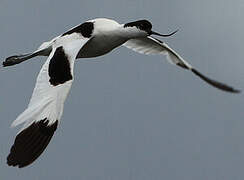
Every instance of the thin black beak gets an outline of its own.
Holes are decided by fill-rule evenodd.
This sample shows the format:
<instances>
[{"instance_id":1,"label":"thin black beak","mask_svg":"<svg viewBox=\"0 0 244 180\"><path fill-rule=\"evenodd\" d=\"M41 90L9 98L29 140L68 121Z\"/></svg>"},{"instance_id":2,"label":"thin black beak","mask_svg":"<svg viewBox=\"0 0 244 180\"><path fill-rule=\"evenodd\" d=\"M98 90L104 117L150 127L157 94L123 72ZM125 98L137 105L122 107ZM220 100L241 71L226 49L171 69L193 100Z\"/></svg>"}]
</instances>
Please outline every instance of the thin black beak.
<instances>
[{"instance_id":1,"label":"thin black beak","mask_svg":"<svg viewBox=\"0 0 244 180\"><path fill-rule=\"evenodd\" d=\"M173 35L178 32L179 29L177 29L177 30L169 34L160 34L156 32L152 31L151 30L149 34L152 35L156 35L164 37L168 37Z\"/></svg>"}]
</instances>

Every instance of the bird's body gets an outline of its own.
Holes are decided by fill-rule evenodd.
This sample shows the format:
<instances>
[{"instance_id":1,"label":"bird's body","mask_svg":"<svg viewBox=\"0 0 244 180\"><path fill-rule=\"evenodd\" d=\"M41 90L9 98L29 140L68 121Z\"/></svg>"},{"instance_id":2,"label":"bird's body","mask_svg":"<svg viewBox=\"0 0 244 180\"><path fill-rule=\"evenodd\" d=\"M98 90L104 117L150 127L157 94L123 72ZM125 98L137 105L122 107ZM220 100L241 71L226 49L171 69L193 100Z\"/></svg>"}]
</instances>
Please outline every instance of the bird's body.
<instances>
[{"instance_id":1,"label":"bird's body","mask_svg":"<svg viewBox=\"0 0 244 180\"><path fill-rule=\"evenodd\" d=\"M97 19L88 21L84 23L73 28L67 32L62 35L61 34L61 38L71 33L77 32L81 32L81 35L83 32L83 36L90 38L90 39L80 50L77 56L77 58L88 58L100 56L110 52L110 51L126 42L129 38L129 33L125 33L123 26L113 20L103 18L99 18ZM87 26L85 27L83 29L83 26ZM85 32L88 31L89 33Z\"/></svg>"},{"instance_id":2,"label":"bird's body","mask_svg":"<svg viewBox=\"0 0 244 180\"><path fill-rule=\"evenodd\" d=\"M79 58L88 58L100 56L108 53L114 49L122 45L137 52L145 54L162 54L167 55L168 59L171 63L183 68L189 70L214 87L231 92L238 92L238 91L226 85L210 79L202 75L166 44L157 39L150 36L151 35L170 36L176 32L166 35L162 35L152 31L152 26L150 22L143 20L128 23L124 24L120 24L113 20L104 18L98 18L96 19L87 21L69 30L63 34L47 42L44 42L36 51L28 54L8 57L3 63L3 66L8 66L20 63L36 56L48 56L47 60L43 66L37 78L36 84L29 104L27 108L12 124L14 126L24 123L22 130L18 134L12 147L9 155L7 159L7 163L12 166L16 166L23 167L28 165L38 158L45 149L52 137L62 116L64 103L72 84L74 77L73 70L75 60Z\"/></svg>"}]
</instances>

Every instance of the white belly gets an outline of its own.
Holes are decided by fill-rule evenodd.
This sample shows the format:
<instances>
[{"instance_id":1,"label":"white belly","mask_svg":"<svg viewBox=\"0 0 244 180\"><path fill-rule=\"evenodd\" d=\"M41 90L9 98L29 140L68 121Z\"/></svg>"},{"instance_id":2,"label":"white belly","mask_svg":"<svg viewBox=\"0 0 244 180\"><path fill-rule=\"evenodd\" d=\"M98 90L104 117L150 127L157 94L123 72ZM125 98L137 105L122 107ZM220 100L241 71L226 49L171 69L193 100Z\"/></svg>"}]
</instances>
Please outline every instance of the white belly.
<instances>
[{"instance_id":1,"label":"white belly","mask_svg":"<svg viewBox=\"0 0 244 180\"><path fill-rule=\"evenodd\" d=\"M82 47L77 56L77 58L87 58L100 56L110 52L110 51L119 46L123 44L127 41L127 39L117 36L108 36L104 35L102 36L98 36L94 37L91 39Z\"/></svg>"}]
</instances>

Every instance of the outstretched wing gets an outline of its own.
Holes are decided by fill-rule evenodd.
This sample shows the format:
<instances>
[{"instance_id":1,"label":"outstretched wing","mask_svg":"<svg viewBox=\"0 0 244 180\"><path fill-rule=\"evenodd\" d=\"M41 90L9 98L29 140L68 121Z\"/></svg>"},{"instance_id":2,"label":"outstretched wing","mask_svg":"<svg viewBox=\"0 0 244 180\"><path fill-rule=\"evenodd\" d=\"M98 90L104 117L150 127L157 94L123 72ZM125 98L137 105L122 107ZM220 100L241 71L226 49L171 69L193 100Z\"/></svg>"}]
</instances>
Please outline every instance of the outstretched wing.
<instances>
[{"instance_id":1,"label":"outstretched wing","mask_svg":"<svg viewBox=\"0 0 244 180\"><path fill-rule=\"evenodd\" d=\"M63 112L64 103L72 84L74 77L73 70L74 66L74 62L79 51L82 47L89 39L84 37L77 33L64 36L62 39L58 39L52 46L52 50L47 60L43 66L37 78L35 87L29 104L26 110L21 114L17 118L11 125L14 126L24 123L22 130L18 134L7 158L8 165L13 166L19 166L20 168L30 164L38 158L48 145L57 127Z\"/></svg>"},{"instance_id":2,"label":"outstretched wing","mask_svg":"<svg viewBox=\"0 0 244 180\"><path fill-rule=\"evenodd\" d=\"M183 68L191 71L196 75L209 84L219 89L229 92L236 93L241 92L225 84L211 79L207 77L202 74L197 70L194 68L179 55L165 43L155 38L148 36L149 37L142 38L138 38L129 40L125 43L123 45L128 48L133 50L139 53L146 54L159 54L166 55L169 62Z\"/></svg>"}]
</instances>

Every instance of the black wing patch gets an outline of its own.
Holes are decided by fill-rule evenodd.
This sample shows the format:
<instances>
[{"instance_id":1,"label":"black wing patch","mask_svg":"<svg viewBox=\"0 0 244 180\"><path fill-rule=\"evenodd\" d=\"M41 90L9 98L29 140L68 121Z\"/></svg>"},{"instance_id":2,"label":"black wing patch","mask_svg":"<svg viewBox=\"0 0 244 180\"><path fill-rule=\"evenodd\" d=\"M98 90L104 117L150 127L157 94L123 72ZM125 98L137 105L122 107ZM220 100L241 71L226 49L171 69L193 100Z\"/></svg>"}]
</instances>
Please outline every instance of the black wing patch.
<instances>
[{"instance_id":1,"label":"black wing patch","mask_svg":"<svg viewBox=\"0 0 244 180\"><path fill-rule=\"evenodd\" d=\"M62 47L58 47L55 52L53 56L50 61L48 71L50 78L49 82L54 86L65 83L67 81L72 79L72 77L70 65L68 58L65 53Z\"/></svg>"},{"instance_id":2,"label":"black wing patch","mask_svg":"<svg viewBox=\"0 0 244 180\"><path fill-rule=\"evenodd\" d=\"M215 87L224 91L230 92L233 93L240 93L240 90L234 89L234 88L227 85L211 79L205 76L195 69L191 69L192 72L206 82L211 85Z\"/></svg>"},{"instance_id":3,"label":"black wing patch","mask_svg":"<svg viewBox=\"0 0 244 180\"><path fill-rule=\"evenodd\" d=\"M62 36L68 35L74 33L80 33L83 37L90 38L92 34L94 27L94 23L92 22L86 22L82 24L78 26L77 26L63 34Z\"/></svg>"},{"instance_id":4,"label":"black wing patch","mask_svg":"<svg viewBox=\"0 0 244 180\"><path fill-rule=\"evenodd\" d=\"M7 164L10 166L17 166L20 168L24 167L30 164L36 160L41 154L45 149L49 143L56 129L57 129L58 121L57 121L53 124L49 126L48 125L49 120L45 119L40 121L32 123L31 125L19 133L16 137L15 141L7 158Z\"/></svg>"}]
</instances>

